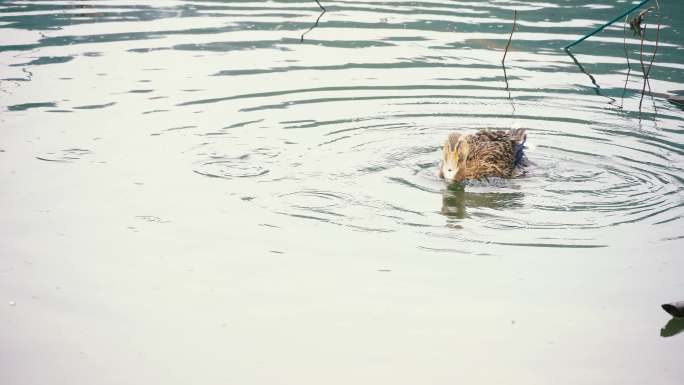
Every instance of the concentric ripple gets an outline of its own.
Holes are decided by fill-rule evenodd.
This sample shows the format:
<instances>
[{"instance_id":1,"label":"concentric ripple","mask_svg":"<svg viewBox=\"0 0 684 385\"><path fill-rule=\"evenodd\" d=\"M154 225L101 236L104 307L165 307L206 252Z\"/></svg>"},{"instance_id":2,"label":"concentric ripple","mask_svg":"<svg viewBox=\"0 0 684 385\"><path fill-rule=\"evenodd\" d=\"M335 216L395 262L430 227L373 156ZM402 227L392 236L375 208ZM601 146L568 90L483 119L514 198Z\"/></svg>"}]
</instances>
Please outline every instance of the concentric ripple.
<instances>
[{"instance_id":1,"label":"concentric ripple","mask_svg":"<svg viewBox=\"0 0 684 385\"><path fill-rule=\"evenodd\" d=\"M559 48L613 17L626 3L606 2L585 7L586 2L448 1L323 1L325 15L314 1L202 2L171 0L161 6L132 2L4 2L0 8L3 107L6 119L21 119L34 114L49 114L56 127L34 129L23 145L45 134L63 144L64 152L36 150L36 159L63 162L86 158L90 152L72 146L96 135L83 128L92 126L99 136L129 151L144 136L150 147L177 149L164 155L187 166L173 171L213 178L215 186L269 213L282 214L281 227L314 220L344 230L395 233L407 246L429 250L463 250L481 245L561 247L598 247L618 245L638 236L641 242L668 242L683 238L684 203L684 113L665 99L684 90L681 36L683 4L668 1L650 84L653 96L640 97L644 83L638 72L639 39L624 35L622 26L610 27L567 54ZM435 175L443 140L451 130L507 129L527 127L529 167L517 178L470 182L449 187ZM503 69L500 61L510 33L513 9L518 10L518 25ZM643 48L649 53L655 46L648 38ZM12 144L1 143L3 151L13 151ZM631 60L629 78L625 47Z\"/></svg>"},{"instance_id":2,"label":"concentric ripple","mask_svg":"<svg viewBox=\"0 0 684 385\"><path fill-rule=\"evenodd\" d=\"M256 148L247 150L243 153L231 156L227 155L213 154L209 155L207 159L199 162L193 171L199 174L207 176L227 179L257 177L269 173L268 164L272 163L274 158L278 157L278 153L267 148Z\"/></svg>"},{"instance_id":3,"label":"concentric ripple","mask_svg":"<svg viewBox=\"0 0 684 385\"><path fill-rule=\"evenodd\" d=\"M92 154L91 150L76 148L69 148L71 149L66 149L56 152L49 152L36 156L36 159L53 162L72 162L77 161Z\"/></svg>"}]
</instances>

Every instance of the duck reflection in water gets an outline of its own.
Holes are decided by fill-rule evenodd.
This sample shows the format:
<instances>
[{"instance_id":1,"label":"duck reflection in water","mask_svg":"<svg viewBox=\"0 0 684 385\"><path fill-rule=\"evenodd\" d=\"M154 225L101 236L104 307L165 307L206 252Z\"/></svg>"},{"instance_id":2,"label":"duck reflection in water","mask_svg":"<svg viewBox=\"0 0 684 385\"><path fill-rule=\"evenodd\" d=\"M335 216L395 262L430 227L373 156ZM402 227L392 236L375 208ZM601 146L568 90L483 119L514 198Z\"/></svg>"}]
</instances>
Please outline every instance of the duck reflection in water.
<instances>
[{"instance_id":1,"label":"duck reflection in water","mask_svg":"<svg viewBox=\"0 0 684 385\"><path fill-rule=\"evenodd\" d=\"M469 210L485 208L499 210L507 210L522 207L522 202L524 195L522 192L469 192L465 191L464 185L460 183L456 183L448 186L442 195L442 204L441 213L449 218L458 219L463 219L471 216L468 213Z\"/></svg>"},{"instance_id":2,"label":"duck reflection in water","mask_svg":"<svg viewBox=\"0 0 684 385\"><path fill-rule=\"evenodd\" d=\"M684 318L673 318L662 328L661 327L660 333L661 337L670 337L680 333L684 330Z\"/></svg>"}]
</instances>

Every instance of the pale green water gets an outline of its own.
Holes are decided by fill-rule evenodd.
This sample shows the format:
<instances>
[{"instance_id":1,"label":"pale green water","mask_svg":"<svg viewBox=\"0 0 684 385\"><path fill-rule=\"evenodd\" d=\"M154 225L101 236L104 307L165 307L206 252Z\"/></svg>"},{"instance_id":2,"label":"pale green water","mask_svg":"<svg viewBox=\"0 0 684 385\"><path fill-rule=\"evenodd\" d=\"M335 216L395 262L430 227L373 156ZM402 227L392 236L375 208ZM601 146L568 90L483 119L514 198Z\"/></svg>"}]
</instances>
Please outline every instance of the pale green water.
<instances>
[{"instance_id":1,"label":"pale green water","mask_svg":"<svg viewBox=\"0 0 684 385\"><path fill-rule=\"evenodd\" d=\"M322 1L327 11L301 41L320 13L314 1L249 2L233 1L0 1L0 211L5 215L0 231L0 368L11 384L74 383L237 383L241 384L362 383L678 384L681 378L682 326L659 309L660 303L684 299L682 248L684 203L684 112L665 100L666 95L684 94L684 3L664 0L661 36L650 83L656 98L645 97L640 114L639 40L627 39L633 70L623 97L626 74L622 25L612 27L574 48L572 57L559 49L627 8L631 2L545 1ZM442 143L449 131L485 128L527 127L530 167L521 178L449 189L435 176ZM513 9L518 9L518 27L505 63L509 89L500 62L510 32Z\"/></svg>"}]
</instances>

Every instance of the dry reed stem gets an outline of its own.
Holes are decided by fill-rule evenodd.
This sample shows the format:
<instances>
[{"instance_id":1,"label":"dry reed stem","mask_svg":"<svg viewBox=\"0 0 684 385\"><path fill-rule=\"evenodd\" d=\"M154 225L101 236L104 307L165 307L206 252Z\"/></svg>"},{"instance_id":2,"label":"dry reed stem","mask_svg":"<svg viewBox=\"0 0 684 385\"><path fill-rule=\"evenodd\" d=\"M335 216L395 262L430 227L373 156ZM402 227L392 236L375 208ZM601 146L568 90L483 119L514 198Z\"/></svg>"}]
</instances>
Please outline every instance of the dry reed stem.
<instances>
[{"instance_id":1,"label":"dry reed stem","mask_svg":"<svg viewBox=\"0 0 684 385\"><path fill-rule=\"evenodd\" d=\"M517 21L517 10L514 10L514 14L513 25L509 38L508 42L505 49L504 55L502 59L502 65L504 64L507 54L509 48L511 44L513 34L515 30Z\"/></svg>"}]
</instances>

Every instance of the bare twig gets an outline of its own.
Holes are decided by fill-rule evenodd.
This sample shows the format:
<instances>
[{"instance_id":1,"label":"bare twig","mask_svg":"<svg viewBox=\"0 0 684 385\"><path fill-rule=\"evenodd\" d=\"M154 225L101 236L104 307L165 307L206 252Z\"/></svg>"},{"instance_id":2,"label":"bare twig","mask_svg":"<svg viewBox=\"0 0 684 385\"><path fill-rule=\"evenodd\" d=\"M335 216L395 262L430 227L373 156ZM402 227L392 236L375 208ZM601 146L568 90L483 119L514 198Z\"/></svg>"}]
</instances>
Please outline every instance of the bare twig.
<instances>
[{"instance_id":1,"label":"bare twig","mask_svg":"<svg viewBox=\"0 0 684 385\"><path fill-rule=\"evenodd\" d=\"M300 43L301 42L305 41L304 40L305 35L318 26L320 20L327 10L323 7L319 1L320 0L315 0L319 7L320 7L322 11L318 17L314 25L313 25L305 32L301 35Z\"/></svg>"},{"instance_id":2,"label":"bare twig","mask_svg":"<svg viewBox=\"0 0 684 385\"><path fill-rule=\"evenodd\" d=\"M511 44L512 38L512 36L515 30L517 21L517 10L514 10L514 14L513 25L509 39L505 49L504 55L502 59L502 65L504 64L507 54L509 48Z\"/></svg>"}]
</instances>

